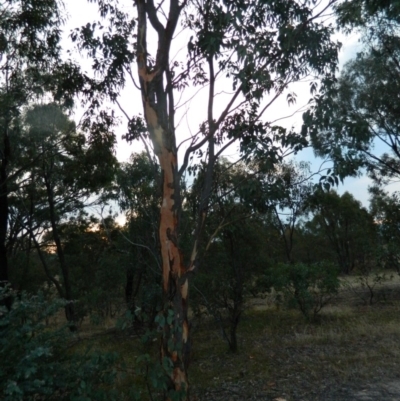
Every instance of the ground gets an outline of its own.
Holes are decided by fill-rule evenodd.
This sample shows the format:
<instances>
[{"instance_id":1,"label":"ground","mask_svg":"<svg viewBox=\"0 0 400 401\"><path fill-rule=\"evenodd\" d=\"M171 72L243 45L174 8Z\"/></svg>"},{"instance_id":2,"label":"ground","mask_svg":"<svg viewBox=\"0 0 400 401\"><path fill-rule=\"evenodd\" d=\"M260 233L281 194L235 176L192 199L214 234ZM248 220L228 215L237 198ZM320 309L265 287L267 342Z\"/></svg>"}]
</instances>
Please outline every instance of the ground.
<instances>
[{"instance_id":1,"label":"ground","mask_svg":"<svg viewBox=\"0 0 400 401\"><path fill-rule=\"evenodd\" d=\"M221 373L209 381L214 387L205 391L202 378L200 388L196 387L197 378L193 377L195 401L267 400L286 401L400 401L400 313L400 289L398 278L374 288L374 303L370 306L368 292L354 278L350 285L344 286L332 305L321 311L321 321L316 324L307 323L297 311L276 310L266 307L264 300L259 300L246 315L239 331L241 342L241 350L237 356L226 355L218 368ZM207 364L203 357L199 357L198 365ZM211 358L214 364L220 364L218 360ZM208 367L215 372L211 362Z\"/></svg>"},{"instance_id":2,"label":"ground","mask_svg":"<svg viewBox=\"0 0 400 401\"><path fill-rule=\"evenodd\" d=\"M374 289L373 305L369 304L369 293L356 278L342 280L345 284L331 305L323 308L318 323L307 322L298 310L277 309L269 298L253 300L244 314L238 330L239 352L235 354L229 353L217 327L211 318L193 319L193 357L189 372L192 401L232 401L236 400L295 401L400 401L400 278L396 278L382 283ZM135 333L128 334L114 331L107 334L93 337L94 344L104 350L118 351L123 356L128 372L135 372L137 356L144 352L158 353L157 338L150 342L150 351L144 349ZM140 380L134 374L121 382L122 387L132 382L132 377L140 384ZM144 391L142 399L151 399Z\"/></svg>"},{"instance_id":3,"label":"ground","mask_svg":"<svg viewBox=\"0 0 400 401\"><path fill-rule=\"evenodd\" d=\"M295 400L304 401L308 400L329 401L396 401L400 400L400 380L396 380L385 383L371 383L362 385L362 383L344 383L340 384L334 383L334 387L321 388L314 391L309 391L304 394L292 395L277 395L271 394L271 391L261 391L256 389L256 383L246 389L240 384L233 384L223 387L219 390L211 391L199 396L192 397L194 401L200 400L217 401L255 400L266 401L276 401ZM274 392L280 393L278 386Z\"/></svg>"}]
</instances>

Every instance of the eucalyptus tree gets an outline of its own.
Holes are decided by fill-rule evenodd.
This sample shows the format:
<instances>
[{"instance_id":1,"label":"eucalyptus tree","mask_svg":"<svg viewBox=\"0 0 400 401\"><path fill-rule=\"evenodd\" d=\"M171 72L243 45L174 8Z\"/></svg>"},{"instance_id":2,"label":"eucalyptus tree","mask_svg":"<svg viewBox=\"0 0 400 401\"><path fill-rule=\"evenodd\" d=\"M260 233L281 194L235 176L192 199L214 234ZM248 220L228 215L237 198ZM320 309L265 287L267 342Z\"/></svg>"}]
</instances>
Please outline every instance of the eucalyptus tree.
<instances>
[{"instance_id":1,"label":"eucalyptus tree","mask_svg":"<svg viewBox=\"0 0 400 401\"><path fill-rule=\"evenodd\" d=\"M390 194L382 188L377 186L369 187L370 197L370 212L374 219L377 229L378 246L376 248L381 251L381 261L383 266L391 269L395 268L400 273L399 256L400 224L400 204L399 193L397 192Z\"/></svg>"},{"instance_id":2,"label":"eucalyptus tree","mask_svg":"<svg viewBox=\"0 0 400 401\"><path fill-rule=\"evenodd\" d=\"M164 306L158 319L163 333L161 355L169 377L168 391L177 391L185 399L188 388L187 374L189 347L189 327L187 318L189 281L198 268L200 260L199 248L207 215L215 164L225 149L234 144L238 145L241 156L249 160L254 157L265 158L272 164L279 162L283 148L301 148L302 138L268 122L267 111L270 105L286 91L290 84L310 76L321 76L331 80L335 71L339 45L331 40L332 27L322 22L335 0L330 0L323 7L316 1L252 1L230 0L182 1L174 0L156 5L153 0L137 0L130 10L119 8L116 2L109 0L97 0L102 21L87 25L73 32L72 37L92 59L95 78L85 77L85 93L90 106L88 116L94 115L106 97L119 106L128 119L127 139L140 139L154 151L161 169L162 179L162 196L159 228ZM182 206L181 179L196 152L205 162L206 171L199 202L191 249L186 255L182 254L180 242L180 219ZM178 144L179 126L178 101L185 89L195 87L207 88L208 99L198 113L203 115L199 128L186 135L186 149ZM142 105L143 119L134 105L129 111L122 107L119 96L128 79L138 88L136 99ZM184 28L190 38L181 45L178 27ZM220 90L229 92L223 102L215 100ZM180 47L184 53L174 59L175 53ZM289 94L288 100L294 103L295 95ZM224 77L223 82L219 87L219 77ZM310 89L316 90L314 81Z\"/></svg>"},{"instance_id":3,"label":"eucalyptus tree","mask_svg":"<svg viewBox=\"0 0 400 401\"><path fill-rule=\"evenodd\" d=\"M13 218L23 229L23 235L28 234L34 244L49 280L55 285L61 297L69 301L66 305L66 316L69 321L75 321L73 285L70 278L70 266L66 257L60 225L73 215L79 214L86 207L100 202L99 196L106 192L106 188L114 178L116 160L113 151L113 143L92 141L90 137L78 129L75 124L58 105L51 103L32 106L25 111L20 122L20 131L17 142L14 147L20 155L13 160L13 169L23 169L24 174L16 180L10 206ZM61 279L60 283L50 271L42 242L44 240L48 250L52 245L57 256Z\"/></svg>"},{"instance_id":4,"label":"eucalyptus tree","mask_svg":"<svg viewBox=\"0 0 400 401\"><path fill-rule=\"evenodd\" d=\"M1 0L0 5L0 282L8 281L8 267L6 245L8 221L8 188L10 163L13 156L10 141L14 131L18 129L15 122L23 106L43 92L43 84L48 79L49 73L59 58L60 25L62 21L61 4L58 0L45 0L39 2L35 0Z\"/></svg>"},{"instance_id":5,"label":"eucalyptus tree","mask_svg":"<svg viewBox=\"0 0 400 401\"><path fill-rule=\"evenodd\" d=\"M128 162L121 163L117 177L118 193L117 200L121 210L125 212L126 218L126 223L120 239L119 244L124 250L126 254L126 274L125 297L127 306L132 312L134 319L141 321L148 318L153 325L155 315L159 310L162 297L161 290L161 278L159 250L159 241L157 233L159 222L159 206L161 195L160 181L161 176L159 167L148 156L146 152L132 154Z\"/></svg>"},{"instance_id":6,"label":"eucalyptus tree","mask_svg":"<svg viewBox=\"0 0 400 401\"><path fill-rule=\"evenodd\" d=\"M374 1L357 1L345 1L337 8L338 24L348 31L356 28L361 34L363 48L354 59L346 64L337 81L334 85L327 86L316 96L314 104L304 116L304 131L311 135L313 145L318 155L331 157L335 164L336 173L342 177L356 173L362 167L366 168L373 178L385 181L398 178L400 174L400 111L398 104L400 89L400 41L399 30L400 26L399 7L398 2Z\"/></svg>"},{"instance_id":7,"label":"eucalyptus tree","mask_svg":"<svg viewBox=\"0 0 400 401\"><path fill-rule=\"evenodd\" d=\"M213 188L209 201L208 217L204 227L204 236L205 240L202 249L202 265L201 274L196 276L193 284L196 309L206 308L217 322L223 338L227 343L231 352L238 352L237 329L242 315L245 309L247 298L257 292L258 284L256 278L266 267L269 250L266 241L264 220L250 194L252 190L259 187L258 176L244 162L233 165L226 159L221 159L215 165L213 181ZM199 203L201 201L199 188L202 187L206 172L205 163L199 171L187 197L185 208L195 218Z\"/></svg>"},{"instance_id":8,"label":"eucalyptus tree","mask_svg":"<svg viewBox=\"0 0 400 401\"><path fill-rule=\"evenodd\" d=\"M271 223L278 233L283 243L287 262L292 262L292 255L296 225L299 221L300 217L306 213L307 203L314 190L314 185L311 179L312 177L309 164L304 162L300 163L292 161L283 163L267 175L267 184L270 189L270 195L265 198L265 205L271 214Z\"/></svg>"},{"instance_id":9,"label":"eucalyptus tree","mask_svg":"<svg viewBox=\"0 0 400 401\"><path fill-rule=\"evenodd\" d=\"M340 196L334 191L316 191L310 199L308 205L309 210L313 216L311 220L305 224L305 227L317 235L325 235L336 255L338 264L344 274L349 274L357 265L361 267L368 254L373 247L375 239L375 228L372 216L368 212L352 195L347 192Z\"/></svg>"}]
</instances>

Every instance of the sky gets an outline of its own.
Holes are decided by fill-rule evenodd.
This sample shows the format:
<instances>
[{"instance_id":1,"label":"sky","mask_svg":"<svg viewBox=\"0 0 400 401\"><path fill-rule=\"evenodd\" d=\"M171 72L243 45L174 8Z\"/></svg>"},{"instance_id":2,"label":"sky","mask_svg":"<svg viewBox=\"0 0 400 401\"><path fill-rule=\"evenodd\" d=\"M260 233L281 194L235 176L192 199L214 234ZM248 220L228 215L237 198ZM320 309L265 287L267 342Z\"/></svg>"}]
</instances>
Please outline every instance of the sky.
<instances>
[{"instance_id":1,"label":"sky","mask_svg":"<svg viewBox=\"0 0 400 401\"><path fill-rule=\"evenodd\" d=\"M286 128L294 127L300 129L302 121L302 112L296 113L294 112L307 104L309 99L309 82L293 86L290 90L297 93L297 103L289 108L286 99L286 93L281 97L265 116L266 121L271 121L295 114L289 118L284 118L278 122ZM193 99L179 109L180 116L176 119L181 122L178 128L178 142L187 138L190 133L196 130L200 123L205 117L204 112L206 108L207 88L198 92ZM69 16L64 32L63 48L72 50L72 45L68 37L70 30L98 19L97 5L81 0L65 0L66 11ZM368 186L372 183L366 175L355 178L347 178L337 189L339 193L349 192L366 207L368 206ZM342 68L345 63L354 57L362 49L358 34L354 33L348 36L337 34L335 38L343 44L339 56L339 68ZM130 116L142 113L142 107L139 92L130 84L122 93L120 102L122 106ZM117 131L118 141L116 151L117 156L120 161L127 161L132 152L143 151L143 146L136 141L130 145L120 138L125 132L123 124ZM310 161L312 171L316 171L324 160L315 158L312 149L307 149L296 155L296 161ZM186 47L189 38L182 33L171 53L173 55L179 53L180 48ZM90 70L90 60L75 53L73 57L84 69ZM234 159L237 154L236 148L231 148L224 154ZM74 117L78 122L84 110L78 107ZM221 94L216 103L225 104L223 99L227 95ZM126 7L131 7L131 1L126 1ZM220 82L222 93L224 89L224 82ZM189 97L195 94L193 90L189 93ZM121 0L123 5L125 0Z\"/></svg>"}]
</instances>

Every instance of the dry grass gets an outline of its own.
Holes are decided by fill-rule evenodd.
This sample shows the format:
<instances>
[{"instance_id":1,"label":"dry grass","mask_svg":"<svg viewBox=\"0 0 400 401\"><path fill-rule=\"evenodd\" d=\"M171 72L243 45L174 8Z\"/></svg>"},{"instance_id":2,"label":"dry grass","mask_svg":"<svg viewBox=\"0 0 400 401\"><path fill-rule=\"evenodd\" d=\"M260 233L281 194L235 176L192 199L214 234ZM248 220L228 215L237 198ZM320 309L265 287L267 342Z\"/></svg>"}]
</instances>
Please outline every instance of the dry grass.
<instances>
[{"instance_id":1,"label":"dry grass","mask_svg":"<svg viewBox=\"0 0 400 401\"><path fill-rule=\"evenodd\" d=\"M218 399L218 391L225 387L230 394L240 394L237 399L241 399L246 392L257 392L267 400L281 396L288 400L322 400L322 393L333 386L350 386L357 383L399 377L400 340L400 281L387 283L382 289L387 290L384 299L372 306L366 306L352 290L344 287L335 303L321 311L321 318L318 324L308 324L298 310L276 310L268 299L252 301L252 307L244 314L238 329L239 351L236 355L229 353L214 323L206 319L196 322L193 332L193 357L189 373L193 393L201 399ZM92 336L82 343L109 351L115 351L123 356L128 374L119 384L127 388L134 378L135 384L143 385L143 380L135 376L136 357L147 351L157 357L157 340L145 347L134 333L109 332L101 336L99 327L94 329L84 326L82 337Z\"/></svg>"},{"instance_id":2,"label":"dry grass","mask_svg":"<svg viewBox=\"0 0 400 401\"><path fill-rule=\"evenodd\" d=\"M400 353L400 303L398 299L400 288L396 283L390 282L390 297L386 296L384 303L380 302L372 306L367 306L351 291L344 289L340 294L334 305L323 309L319 324L308 324L297 311L280 310L258 302L255 308L248 312L239 327L240 351L237 355L227 354L226 349L216 346L215 338L206 326L193 335L196 340L196 358L191 374L193 384L200 392L210 384L216 388L229 381L254 382L265 396L284 395L285 399L321 399L317 392L333 386L353 385L362 382L377 381L399 376L398 366Z\"/></svg>"}]
</instances>

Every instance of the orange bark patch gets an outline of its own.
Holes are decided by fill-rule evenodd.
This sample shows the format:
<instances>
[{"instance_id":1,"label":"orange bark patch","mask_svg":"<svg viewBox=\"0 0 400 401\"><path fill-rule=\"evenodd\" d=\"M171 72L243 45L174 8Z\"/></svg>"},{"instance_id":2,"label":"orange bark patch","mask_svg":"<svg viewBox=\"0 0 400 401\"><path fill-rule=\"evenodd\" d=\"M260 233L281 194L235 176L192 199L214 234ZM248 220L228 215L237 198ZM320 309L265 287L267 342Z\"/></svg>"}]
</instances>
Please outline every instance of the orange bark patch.
<instances>
[{"instance_id":1,"label":"orange bark patch","mask_svg":"<svg viewBox=\"0 0 400 401\"><path fill-rule=\"evenodd\" d=\"M184 384L186 385L187 379L186 381L186 376L185 372L178 367L176 367L173 372L173 382L174 380L176 390L181 390L181 385Z\"/></svg>"},{"instance_id":2,"label":"orange bark patch","mask_svg":"<svg viewBox=\"0 0 400 401\"><path fill-rule=\"evenodd\" d=\"M188 296L188 280L186 279L184 283L181 287L181 295L184 300L186 300Z\"/></svg>"},{"instance_id":3,"label":"orange bark patch","mask_svg":"<svg viewBox=\"0 0 400 401\"><path fill-rule=\"evenodd\" d=\"M160 237L161 249L163 264L163 287L165 292L168 290L170 274L171 273L176 277L180 277L181 273L181 255L177 245L177 240L176 236L178 223L174 208L174 184L176 165L176 156L163 146L159 159L164 174L163 191L163 198L161 208L161 216L159 233Z\"/></svg>"},{"instance_id":4,"label":"orange bark patch","mask_svg":"<svg viewBox=\"0 0 400 401\"><path fill-rule=\"evenodd\" d=\"M189 334L189 330L188 323L186 320L183 323L183 329L182 338L184 343L187 343L188 338Z\"/></svg>"}]
</instances>

